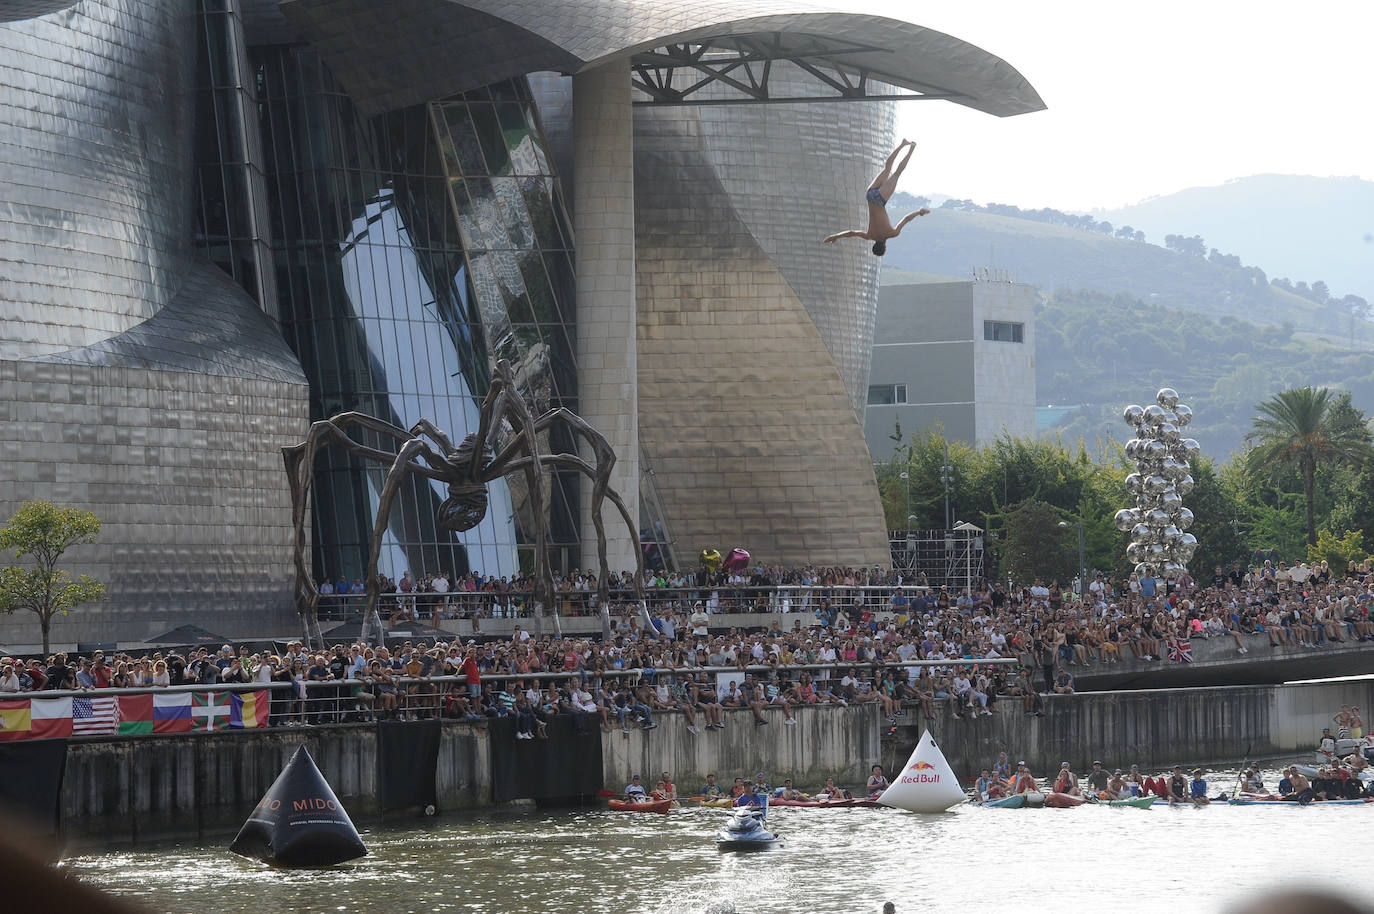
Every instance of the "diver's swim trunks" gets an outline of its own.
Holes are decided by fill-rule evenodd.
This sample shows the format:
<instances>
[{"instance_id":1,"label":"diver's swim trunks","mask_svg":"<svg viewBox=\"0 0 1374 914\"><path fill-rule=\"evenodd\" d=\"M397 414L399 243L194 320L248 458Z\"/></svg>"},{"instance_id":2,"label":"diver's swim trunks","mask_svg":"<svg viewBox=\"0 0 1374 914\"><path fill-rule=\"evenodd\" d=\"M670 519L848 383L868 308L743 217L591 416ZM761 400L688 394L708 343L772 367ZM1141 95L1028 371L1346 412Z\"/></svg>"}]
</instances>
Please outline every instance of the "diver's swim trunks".
<instances>
[{"instance_id":1,"label":"diver's swim trunks","mask_svg":"<svg viewBox=\"0 0 1374 914\"><path fill-rule=\"evenodd\" d=\"M874 187L868 189L865 196L867 202L881 207L885 207L887 201L882 196L878 188Z\"/></svg>"}]
</instances>

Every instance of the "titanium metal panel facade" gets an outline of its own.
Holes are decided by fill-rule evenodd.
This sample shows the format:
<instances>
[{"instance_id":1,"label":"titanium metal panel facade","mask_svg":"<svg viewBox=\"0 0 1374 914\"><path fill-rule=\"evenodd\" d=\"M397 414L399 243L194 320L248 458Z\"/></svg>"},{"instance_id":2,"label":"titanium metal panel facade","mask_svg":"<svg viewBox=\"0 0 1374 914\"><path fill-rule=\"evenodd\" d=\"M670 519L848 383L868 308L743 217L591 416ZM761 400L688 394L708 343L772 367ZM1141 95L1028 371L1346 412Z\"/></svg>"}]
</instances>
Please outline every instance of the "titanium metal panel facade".
<instances>
[{"instance_id":1,"label":"titanium metal panel facade","mask_svg":"<svg viewBox=\"0 0 1374 914\"><path fill-rule=\"evenodd\" d=\"M54 622L55 641L138 639L189 620L229 635L279 626L290 609L289 500L279 449L300 436L307 420L304 376L273 322L215 265L191 258L192 96L195 6L182 0L87 0L69 11L0 28L0 258L11 264L0 277L0 436L5 455L0 480L0 516L7 520L23 500L41 499L93 509L104 525L97 543L72 550L68 567L107 582L110 598ZM21 613L0 618L0 643L38 642L36 619Z\"/></svg>"},{"instance_id":2,"label":"titanium metal panel facade","mask_svg":"<svg viewBox=\"0 0 1374 914\"><path fill-rule=\"evenodd\" d=\"M763 563L885 564L888 549L875 479L850 390L806 301L759 239L778 236L775 222L805 206L801 195L830 172L826 148L812 149L800 120L773 119L767 137L742 114L732 124L701 117L697 108L640 109L635 123L636 243L639 324L640 438L654 458L656 482L680 555L690 556L707 547L745 546ZM757 183L730 193L720 160L751 171ZM758 151L722 151L716 131L742 131ZM835 253L852 274L861 274L865 249L853 247ZM814 218L823 223L853 216L839 207ZM765 199L765 203L741 204L741 194ZM881 119L870 130L880 136Z\"/></svg>"},{"instance_id":3,"label":"titanium metal panel facade","mask_svg":"<svg viewBox=\"0 0 1374 914\"><path fill-rule=\"evenodd\" d=\"M290 626L290 497L285 485L279 448L298 440L306 424L306 380L273 324L214 264L196 262L179 295L151 319L128 332L88 348L30 360L0 360L0 429L5 471L0 476L0 514L7 520L24 500L41 499L92 510L103 522L96 543L72 549L63 566L106 582L109 598L54 620L53 641L138 640L190 621L228 636L286 629ZM40 640L36 617L21 612L0 617L0 644L34 644Z\"/></svg>"},{"instance_id":4,"label":"titanium metal panel facade","mask_svg":"<svg viewBox=\"0 0 1374 914\"><path fill-rule=\"evenodd\" d=\"M195 50L192 3L163 0L91 0L65 12L0 26L0 208L0 302L5 302L5 325L0 337L0 358L14 359L84 347L125 331L157 312L176 292L188 263L190 210L191 70Z\"/></svg>"}]
</instances>

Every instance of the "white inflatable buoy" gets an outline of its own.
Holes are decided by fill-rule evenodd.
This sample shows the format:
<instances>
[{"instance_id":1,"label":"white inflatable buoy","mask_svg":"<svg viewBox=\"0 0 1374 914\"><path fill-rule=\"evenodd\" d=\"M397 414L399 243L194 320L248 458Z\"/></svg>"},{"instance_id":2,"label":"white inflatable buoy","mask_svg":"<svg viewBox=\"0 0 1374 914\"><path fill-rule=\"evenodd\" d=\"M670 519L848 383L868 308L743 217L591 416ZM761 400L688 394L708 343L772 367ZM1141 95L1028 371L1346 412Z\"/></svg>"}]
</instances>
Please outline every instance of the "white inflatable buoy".
<instances>
[{"instance_id":1,"label":"white inflatable buoy","mask_svg":"<svg viewBox=\"0 0 1374 914\"><path fill-rule=\"evenodd\" d=\"M933 813L942 812L966 801L966 796L950 766L927 730L923 734L905 767L877 800L884 805L919 813Z\"/></svg>"}]
</instances>

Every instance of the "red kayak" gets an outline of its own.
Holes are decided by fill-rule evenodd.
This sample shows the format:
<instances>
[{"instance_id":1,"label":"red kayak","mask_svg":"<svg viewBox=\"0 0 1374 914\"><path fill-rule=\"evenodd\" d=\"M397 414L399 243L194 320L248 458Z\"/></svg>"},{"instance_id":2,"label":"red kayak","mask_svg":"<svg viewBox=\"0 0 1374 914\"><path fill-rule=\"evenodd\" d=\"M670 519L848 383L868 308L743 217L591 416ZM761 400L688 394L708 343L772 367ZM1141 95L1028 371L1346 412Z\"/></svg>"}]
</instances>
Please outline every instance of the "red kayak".
<instances>
[{"instance_id":1,"label":"red kayak","mask_svg":"<svg viewBox=\"0 0 1374 914\"><path fill-rule=\"evenodd\" d=\"M1059 808L1069 808L1079 806L1085 802L1085 798L1060 792L1050 792L1046 794L1044 804L1046 807Z\"/></svg>"},{"instance_id":2,"label":"red kayak","mask_svg":"<svg viewBox=\"0 0 1374 914\"><path fill-rule=\"evenodd\" d=\"M668 799L653 801L638 802L622 799L610 799L608 803L610 808L614 810L634 812L667 814L673 801Z\"/></svg>"}]
</instances>

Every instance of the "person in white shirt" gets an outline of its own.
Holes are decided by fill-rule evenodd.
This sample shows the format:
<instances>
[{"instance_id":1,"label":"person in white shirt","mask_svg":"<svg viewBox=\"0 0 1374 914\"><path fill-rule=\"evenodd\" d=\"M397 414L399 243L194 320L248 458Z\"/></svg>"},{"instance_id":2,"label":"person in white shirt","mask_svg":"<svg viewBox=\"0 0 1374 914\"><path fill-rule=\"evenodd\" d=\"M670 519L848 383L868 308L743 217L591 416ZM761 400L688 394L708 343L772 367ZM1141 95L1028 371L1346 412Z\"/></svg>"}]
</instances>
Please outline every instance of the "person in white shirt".
<instances>
[{"instance_id":1,"label":"person in white shirt","mask_svg":"<svg viewBox=\"0 0 1374 914\"><path fill-rule=\"evenodd\" d=\"M690 619L693 635L698 638L704 638L708 636L709 615L706 612L702 603L699 601L694 605L694 609Z\"/></svg>"}]
</instances>

